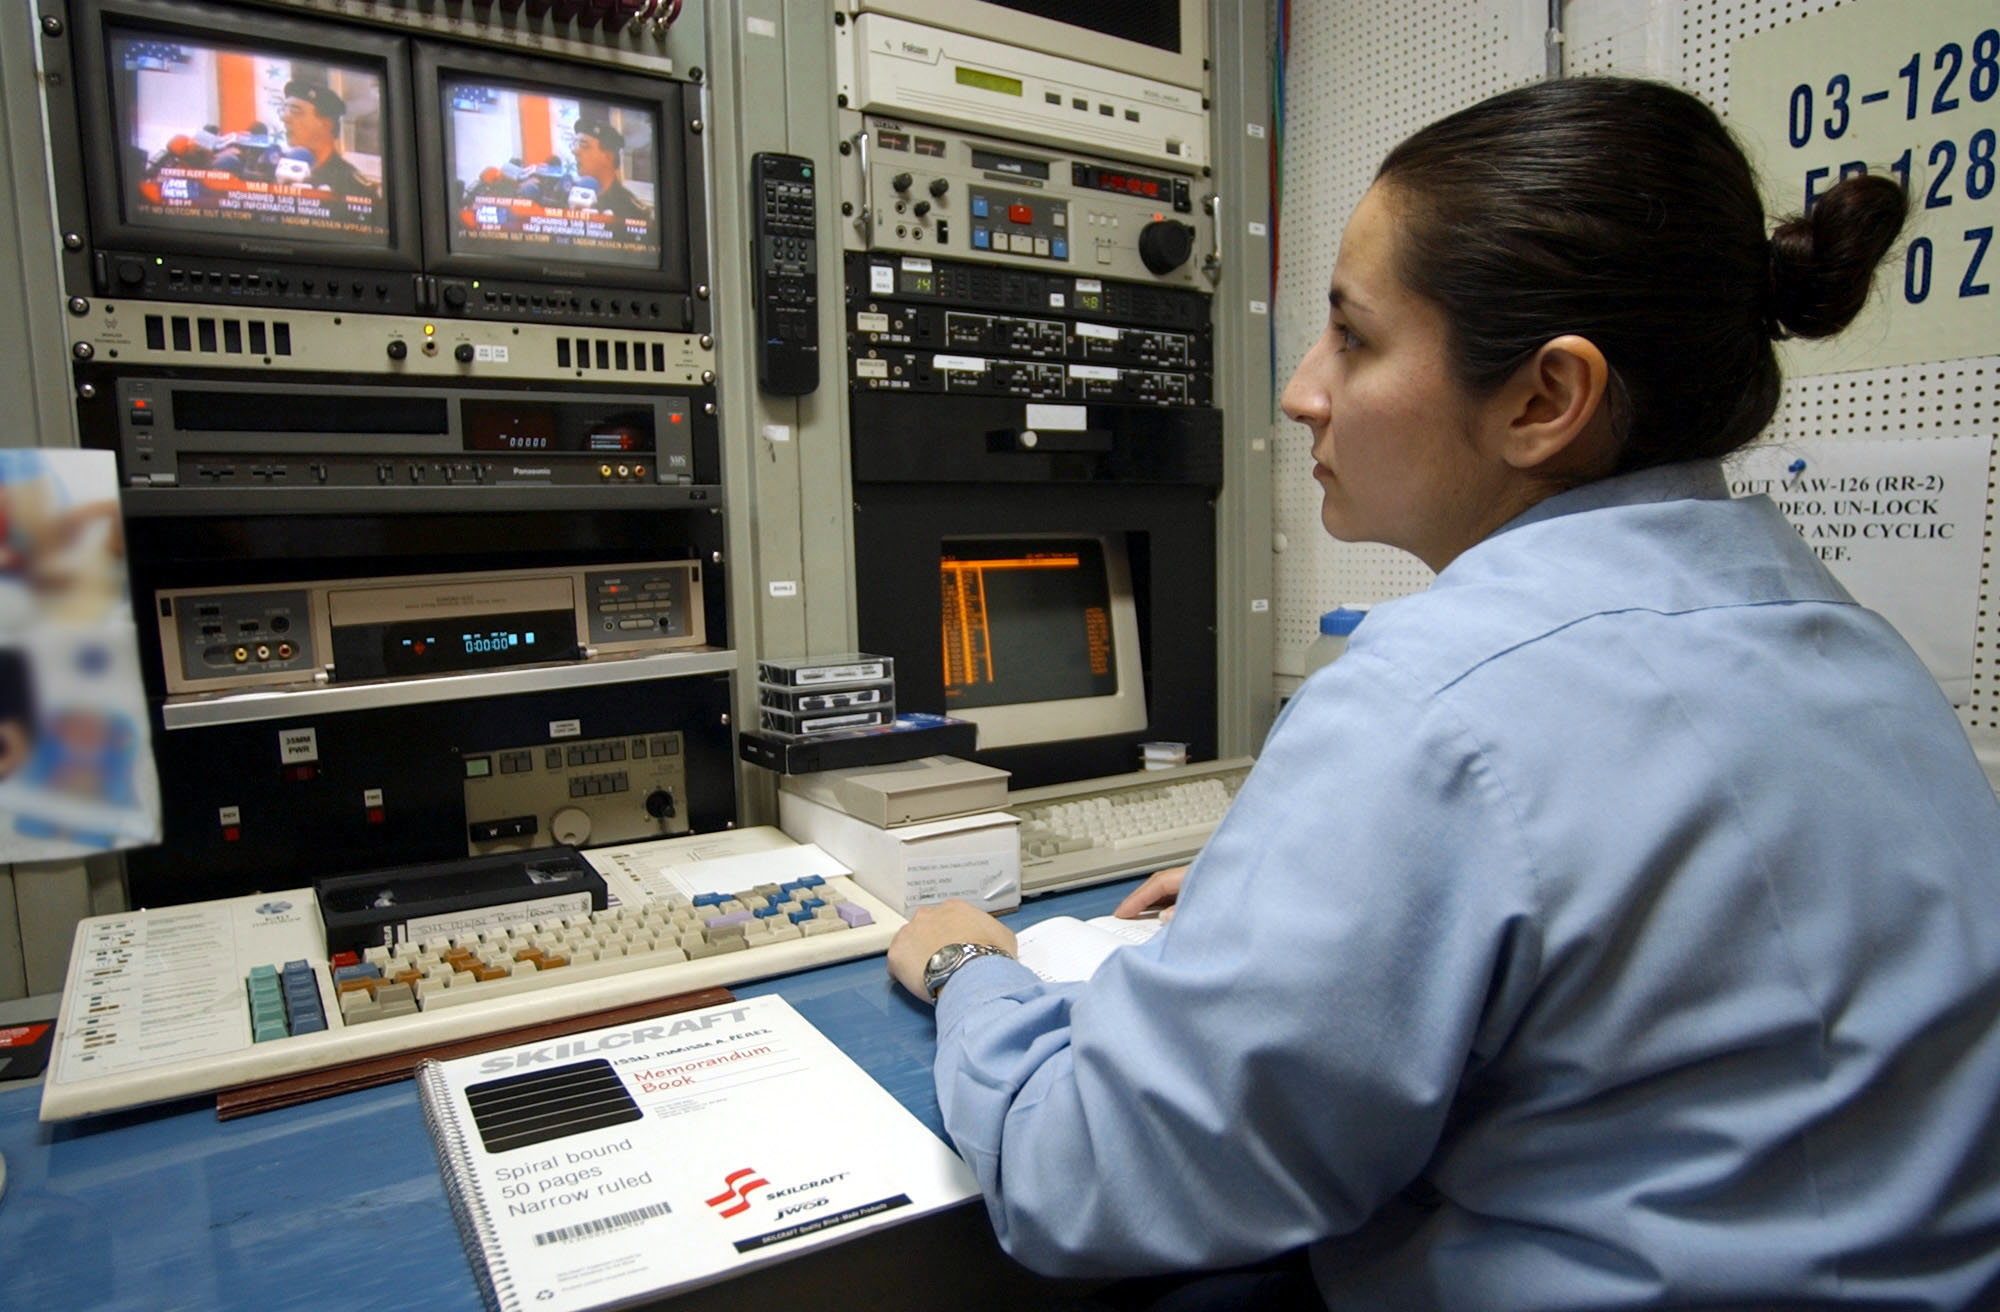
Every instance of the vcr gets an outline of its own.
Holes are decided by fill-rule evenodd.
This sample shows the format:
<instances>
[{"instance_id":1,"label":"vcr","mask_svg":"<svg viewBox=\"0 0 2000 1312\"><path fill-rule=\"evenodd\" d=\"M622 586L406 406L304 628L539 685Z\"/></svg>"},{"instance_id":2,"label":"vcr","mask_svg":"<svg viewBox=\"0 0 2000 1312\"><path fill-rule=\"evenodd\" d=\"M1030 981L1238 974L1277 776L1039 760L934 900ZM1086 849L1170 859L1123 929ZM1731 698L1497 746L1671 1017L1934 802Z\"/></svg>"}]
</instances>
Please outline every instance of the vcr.
<instances>
[{"instance_id":1,"label":"vcr","mask_svg":"<svg viewBox=\"0 0 2000 1312\"><path fill-rule=\"evenodd\" d=\"M559 505L647 508L706 502L719 475L711 389L664 386L641 391L480 388L447 385L359 386L290 382L277 394L269 381L102 369L79 408L86 446L116 446L128 515L554 508Z\"/></svg>"}]
</instances>

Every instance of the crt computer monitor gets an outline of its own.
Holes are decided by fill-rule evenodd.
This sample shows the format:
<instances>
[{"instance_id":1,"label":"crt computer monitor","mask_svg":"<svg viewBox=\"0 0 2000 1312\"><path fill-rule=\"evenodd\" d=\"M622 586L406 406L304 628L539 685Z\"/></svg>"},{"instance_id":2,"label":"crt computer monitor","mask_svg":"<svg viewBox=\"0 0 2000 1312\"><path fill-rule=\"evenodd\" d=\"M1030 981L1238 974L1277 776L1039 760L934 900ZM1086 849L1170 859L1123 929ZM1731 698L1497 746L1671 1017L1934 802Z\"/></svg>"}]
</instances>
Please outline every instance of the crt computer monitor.
<instances>
[{"instance_id":1,"label":"crt computer monitor","mask_svg":"<svg viewBox=\"0 0 2000 1312\"><path fill-rule=\"evenodd\" d=\"M407 47L400 39L255 13L149 0L109 0L79 7L79 79L94 226L99 245L137 250L308 259L381 268L415 267L414 174L407 143Z\"/></svg>"},{"instance_id":2,"label":"crt computer monitor","mask_svg":"<svg viewBox=\"0 0 2000 1312\"><path fill-rule=\"evenodd\" d=\"M678 85L531 60L425 46L418 51L418 112L427 201L425 228L428 269L465 275L584 282L682 292L689 291L681 89Z\"/></svg>"},{"instance_id":3,"label":"crt computer monitor","mask_svg":"<svg viewBox=\"0 0 2000 1312\"><path fill-rule=\"evenodd\" d=\"M1146 728L1147 712L1137 616L1129 567L1120 538L1027 535L947 539L939 550L939 581L946 712L977 724L980 750L1135 732Z\"/></svg>"}]
</instances>

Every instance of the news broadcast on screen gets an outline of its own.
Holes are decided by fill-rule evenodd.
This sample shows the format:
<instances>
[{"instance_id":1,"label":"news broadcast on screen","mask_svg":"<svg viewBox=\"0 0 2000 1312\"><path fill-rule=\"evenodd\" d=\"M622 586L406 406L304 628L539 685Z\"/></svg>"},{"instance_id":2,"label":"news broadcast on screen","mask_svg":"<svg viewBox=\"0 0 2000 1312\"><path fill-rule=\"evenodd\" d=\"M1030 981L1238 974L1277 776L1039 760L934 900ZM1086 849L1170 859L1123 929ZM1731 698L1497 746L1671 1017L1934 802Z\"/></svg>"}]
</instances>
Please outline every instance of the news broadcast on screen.
<instances>
[{"instance_id":1,"label":"news broadcast on screen","mask_svg":"<svg viewBox=\"0 0 2000 1312\"><path fill-rule=\"evenodd\" d=\"M109 42L125 135L124 200L128 219L193 231L234 234L250 230L368 244L387 243L390 228L383 193L382 77L366 68L202 40L113 31Z\"/></svg>"},{"instance_id":2,"label":"news broadcast on screen","mask_svg":"<svg viewBox=\"0 0 2000 1312\"><path fill-rule=\"evenodd\" d=\"M484 80L449 79L444 86L456 202L451 230L451 249L461 253L520 254L542 249L588 263L654 268L659 262L660 239L655 217L657 165L655 113L637 107L558 97Z\"/></svg>"}]
</instances>

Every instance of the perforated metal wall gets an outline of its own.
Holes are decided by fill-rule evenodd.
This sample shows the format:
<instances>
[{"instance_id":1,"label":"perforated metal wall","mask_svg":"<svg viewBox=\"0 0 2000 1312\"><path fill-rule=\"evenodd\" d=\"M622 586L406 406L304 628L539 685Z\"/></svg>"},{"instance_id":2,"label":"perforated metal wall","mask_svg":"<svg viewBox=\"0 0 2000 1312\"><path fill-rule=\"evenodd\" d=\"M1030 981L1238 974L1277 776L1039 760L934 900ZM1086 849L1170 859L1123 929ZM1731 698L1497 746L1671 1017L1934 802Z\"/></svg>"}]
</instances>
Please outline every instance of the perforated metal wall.
<instances>
[{"instance_id":1,"label":"perforated metal wall","mask_svg":"<svg viewBox=\"0 0 2000 1312\"><path fill-rule=\"evenodd\" d=\"M1321 331L1335 239L1383 153L1399 138L1432 119L1499 90L1543 75L1543 50L1516 5L1492 0L1442 0L1394 7L1312 3L1293 8L1282 233L1284 250L1275 303L1281 378ZM1744 37L1848 3L1884 3L1890 0L1573 0L1564 6L1566 67L1571 74L1615 72L1676 80L1727 114L1730 44ZM1768 440L1908 439L1994 434L2000 427L2000 356L1791 378ZM1281 421L1275 436L1277 672L1280 691L1288 691L1321 613L1339 602L1379 600L1427 587L1430 573L1403 552L1333 542L1322 532L1303 431ZM2000 459L1989 472L1972 695L1961 715L1978 738L2000 734L2000 613L1994 606L1996 523L2000 523Z\"/></svg>"},{"instance_id":2,"label":"perforated metal wall","mask_svg":"<svg viewBox=\"0 0 2000 1312\"><path fill-rule=\"evenodd\" d=\"M1328 287L1338 235L1386 151L1408 133L1463 105L1539 76L1545 59L1539 39L1522 29L1514 7L1473 0L1377 5L1313 1L1292 7L1279 280L1275 300L1279 384L1324 328ZM1371 602L1427 587L1431 572L1407 554L1378 546L1338 544L1319 525L1320 489L1312 479L1306 430L1280 419L1273 444L1277 673L1296 677L1321 613L1342 602Z\"/></svg>"}]
</instances>

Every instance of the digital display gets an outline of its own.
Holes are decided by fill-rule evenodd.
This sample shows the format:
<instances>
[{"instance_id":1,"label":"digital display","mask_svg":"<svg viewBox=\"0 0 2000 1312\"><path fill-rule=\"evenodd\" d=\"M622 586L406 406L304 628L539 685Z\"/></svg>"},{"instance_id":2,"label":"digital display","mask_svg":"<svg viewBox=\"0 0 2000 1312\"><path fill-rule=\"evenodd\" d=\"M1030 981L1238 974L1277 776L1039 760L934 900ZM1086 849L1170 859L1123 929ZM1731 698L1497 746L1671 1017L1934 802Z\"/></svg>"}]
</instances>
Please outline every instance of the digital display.
<instances>
[{"instance_id":1,"label":"digital display","mask_svg":"<svg viewBox=\"0 0 2000 1312\"><path fill-rule=\"evenodd\" d=\"M440 80L453 194L448 239L452 253L552 258L606 267L659 268L663 256L658 215L658 110L449 75Z\"/></svg>"},{"instance_id":2,"label":"digital display","mask_svg":"<svg viewBox=\"0 0 2000 1312\"><path fill-rule=\"evenodd\" d=\"M1004 76L962 66L954 68L955 79L958 84L1018 97L1022 95L1024 89L1022 81L1016 78Z\"/></svg>"},{"instance_id":3,"label":"digital display","mask_svg":"<svg viewBox=\"0 0 2000 1312\"><path fill-rule=\"evenodd\" d=\"M540 402L528 400L487 400L468 398L461 402L462 445L465 450L525 453L557 452L620 455L651 452L656 449L655 413L652 407L580 402ZM669 423L685 422L678 410L669 414Z\"/></svg>"},{"instance_id":4,"label":"digital display","mask_svg":"<svg viewBox=\"0 0 2000 1312\"><path fill-rule=\"evenodd\" d=\"M1109 583L1101 542L1086 539L1074 541L951 541L940 549L940 583L947 710L1111 695L1119 691Z\"/></svg>"},{"instance_id":5,"label":"digital display","mask_svg":"<svg viewBox=\"0 0 2000 1312\"><path fill-rule=\"evenodd\" d=\"M119 166L121 198L127 221L181 231L272 239L301 239L386 248L391 240L383 154L390 129L383 121L384 74L378 67L181 37L112 30L107 34L115 112L122 136Z\"/></svg>"},{"instance_id":6,"label":"digital display","mask_svg":"<svg viewBox=\"0 0 2000 1312\"><path fill-rule=\"evenodd\" d=\"M1102 191L1117 192L1154 199L1164 196L1171 200L1172 194L1171 182L1151 177L1099 168L1091 170L1090 186Z\"/></svg>"},{"instance_id":7,"label":"digital display","mask_svg":"<svg viewBox=\"0 0 2000 1312\"><path fill-rule=\"evenodd\" d=\"M933 295L937 293L936 278L934 272L903 269L898 271L898 291L905 294Z\"/></svg>"},{"instance_id":8,"label":"digital display","mask_svg":"<svg viewBox=\"0 0 2000 1312\"><path fill-rule=\"evenodd\" d=\"M370 669L356 671L368 676L403 677L575 659L574 614L560 611L361 626L355 636L366 633L378 643Z\"/></svg>"}]
</instances>

